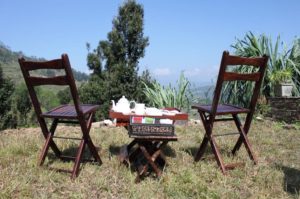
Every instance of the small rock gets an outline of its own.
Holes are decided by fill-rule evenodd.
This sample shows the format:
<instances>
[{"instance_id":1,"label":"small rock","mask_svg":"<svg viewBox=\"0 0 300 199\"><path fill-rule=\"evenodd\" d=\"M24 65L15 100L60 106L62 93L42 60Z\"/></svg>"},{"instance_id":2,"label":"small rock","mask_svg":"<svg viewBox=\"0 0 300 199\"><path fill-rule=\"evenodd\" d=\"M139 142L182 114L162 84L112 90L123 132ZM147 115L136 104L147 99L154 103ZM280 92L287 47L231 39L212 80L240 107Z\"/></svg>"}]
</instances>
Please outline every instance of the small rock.
<instances>
[{"instance_id":1,"label":"small rock","mask_svg":"<svg viewBox=\"0 0 300 199\"><path fill-rule=\"evenodd\" d=\"M189 122L189 124L193 125L196 124L200 124L202 122L200 120L190 119Z\"/></svg>"},{"instance_id":2,"label":"small rock","mask_svg":"<svg viewBox=\"0 0 300 199\"><path fill-rule=\"evenodd\" d=\"M116 125L111 121L112 120L107 119L102 121L92 123L92 127L95 128L103 126L107 126L112 127Z\"/></svg>"},{"instance_id":3,"label":"small rock","mask_svg":"<svg viewBox=\"0 0 300 199\"><path fill-rule=\"evenodd\" d=\"M257 115L256 120L261 121L265 120L261 117L259 116L258 116Z\"/></svg>"},{"instance_id":4,"label":"small rock","mask_svg":"<svg viewBox=\"0 0 300 199\"><path fill-rule=\"evenodd\" d=\"M101 126L101 122L93 122L92 124L92 128L96 128Z\"/></svg>"},{"instance_id":5,"label":"small rock","mask_svg":"<svg viewBox=\"0 0 300 199\"><path fill-rule=\"evenodd\" d=\"M107 119L103 121L104 125L107 126L113 126L113 122L110 120Z\"/></svg>"}]
</instances>

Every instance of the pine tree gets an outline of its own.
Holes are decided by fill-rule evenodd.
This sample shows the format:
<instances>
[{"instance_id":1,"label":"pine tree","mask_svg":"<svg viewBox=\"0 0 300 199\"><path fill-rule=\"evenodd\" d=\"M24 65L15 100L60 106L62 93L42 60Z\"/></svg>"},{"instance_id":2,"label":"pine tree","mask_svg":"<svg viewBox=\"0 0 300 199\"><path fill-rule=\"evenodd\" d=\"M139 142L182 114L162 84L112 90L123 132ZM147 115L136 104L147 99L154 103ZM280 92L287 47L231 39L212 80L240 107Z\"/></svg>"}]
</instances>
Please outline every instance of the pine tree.
<instances>
[{"instance_id":1,"label":"pine tree","mask_svg":"<svg viewBox=\"0 0 300 199\"><path fill-rule=\"evenodd\" d=\"M92 76L96 76L99 78L91 78L90 82L88 83L94 86L93 80L100 82L99 87L103 87L99 90L105 91L97 98L103 100L101 104L105 103L103 107L107 108L111 100L118 100L123 94L129 99L133 99L137 100L142 97L141 85L139 86L141 79L138 75L138 69L139 59L145 56L145 49L149 44L148 37L144 37L143 28L144 12L143 7L134 0L127 0L119 9L118 16L114 18L112 23L113 25L112 30L108 34L108 40L100 41L98 47L91 52L89 43L87 44L88 54L87 58L88 66L93 72ZM83 98L87 99L88 85L81 88L85 90L85 97ZM92 93L90 96L96 97ZM106 109L105 114L108 114Z\"/></svg>"},{"instance_id":2,"label":"pine tree","mask_svg":"<svg viewBox=\"0 0 300 199\"><path fill-rule=\"evenodd\" d=\"M12 95L14 91L14 85L11 80L4 77L1 65L0 66L0 130L3 129L7 128L9 126L8 122L9 124L10 119L8 114L11 109Z\"/></svg>"}]
</instances>

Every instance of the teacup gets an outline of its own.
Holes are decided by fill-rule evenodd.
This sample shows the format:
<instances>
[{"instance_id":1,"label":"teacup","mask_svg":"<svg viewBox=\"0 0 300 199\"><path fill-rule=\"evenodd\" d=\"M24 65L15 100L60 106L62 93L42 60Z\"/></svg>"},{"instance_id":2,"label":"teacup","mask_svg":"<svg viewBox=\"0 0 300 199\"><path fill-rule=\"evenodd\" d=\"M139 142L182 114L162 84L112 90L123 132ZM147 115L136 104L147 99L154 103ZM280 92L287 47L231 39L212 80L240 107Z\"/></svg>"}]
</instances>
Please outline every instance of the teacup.
<instances>
[{"instance_id":1,"label":"teacup","mask_svg":"<svg viewBox=\"0 0 300 199\"><path fill-rule=\"evenodd\" d=\"M136 103L134 109L136 115L141 115L145 114L145 104L141 103Z\"/></svg>"}]
</instances>

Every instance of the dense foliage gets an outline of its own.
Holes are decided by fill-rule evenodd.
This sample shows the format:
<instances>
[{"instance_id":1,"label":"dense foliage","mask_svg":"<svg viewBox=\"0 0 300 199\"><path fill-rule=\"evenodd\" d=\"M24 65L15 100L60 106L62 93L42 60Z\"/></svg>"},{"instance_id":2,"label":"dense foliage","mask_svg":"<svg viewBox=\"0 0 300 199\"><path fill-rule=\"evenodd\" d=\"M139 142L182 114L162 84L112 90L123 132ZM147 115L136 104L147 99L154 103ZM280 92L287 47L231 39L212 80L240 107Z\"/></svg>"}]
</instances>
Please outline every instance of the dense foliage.
<instances>
[{"instance_id":1,"label":"dense foliage","mask_svg":"<svg viewBox=\"0 0 300 199\"><path fill-rule=\"evenodd\" d=\"M81 88L81 98L83 102L93 102L102 104L101 111L104 117L107 116L107 113L111 100L118 100L123 95L130 99L133 99L139 101L144 101L145 97L142 94L141 79L149 78L149 73L145 72L142 76L138 76L138 64L140 58L144 57L145 52L145 48L149 45L148 38L143 35L143 26L144 12L142 6L133 0L127 0L119 9L118 16L113 19L113 27L107 36L107 40L100 41L98 47L91 51L89 43L87 45L88 51L87 60L89 69L93 71L93 76L88 83L83 85Z\"/></svg>"},{"instance_id":2,"label":"dense foliage","mask_svg":"<svg viewBox=\"0 0 300 199\"><path fill-rule=\"evenodd\" d=\"M177 87L172 87L171 83L169 86L165 87L156 82L154 82L149 85L145 84L145 87L144 92L146 96L149 101L149 105L160 108L169 107L174 107L180 109L189 110L190 108L191 103L192 99L190 87L190 82L185 78L183 73L181 73L179 80L176 82L178 83Z\"/></svg>"},{"instance_id":3,"label":"dense foliage","mask_svg":"<svg viewBox=\"0 0 300 199\"><path fill-rule=\"evenodd\" d=\"M0 66L0 130L3 129L7 128L9 120L11 119L8 115L8 114L11 109L12 93L13 95L14 89L14 85L11 81L10 79L4 78L4 77L1 65Z\"/></svg>"},{"instance_id":4,"label":"dense foliage","mask_svg":"<svg viewBox=\"0 0 300 199\"><path fill-rule=\"evenodd\" d=\"M272 39L262 34L263 35L256 36L249 31L243 39L237 39L235 43L231 46L235 49L235 54L240 56L249 57L263 56L265 54L269 56L269 60L263 84L261 91L262 95L266 98L274 95L274 86L275 82L272 80L272 76L280 71L291 71L292 75L292 79L295 86L294 94L297 95L299 94L300 82L300 62L299 39L295 41L293 47L288 50L278 36L274 46L272 42ZM237 104L247 106L249 102L250 96L254 85L248 82L239 81L237 82L228 82L224 87L224 95L222 96L222 100L228 103ZM251 72L257 69L241 66L234 69L232 69L236 72L245 73Z\"/></svg>"},{"instance_id":5,"label":"dense foliage","mask_svg":"<svg viewBox=\"0 0 300 199\"><path fill-rule=\"evenodd\" d=\"M60 104L69 104L71 100L71 93L69 87L66 88L62 90L59 90L57 93L57 97Z\"/></svg>"}]
</instances>

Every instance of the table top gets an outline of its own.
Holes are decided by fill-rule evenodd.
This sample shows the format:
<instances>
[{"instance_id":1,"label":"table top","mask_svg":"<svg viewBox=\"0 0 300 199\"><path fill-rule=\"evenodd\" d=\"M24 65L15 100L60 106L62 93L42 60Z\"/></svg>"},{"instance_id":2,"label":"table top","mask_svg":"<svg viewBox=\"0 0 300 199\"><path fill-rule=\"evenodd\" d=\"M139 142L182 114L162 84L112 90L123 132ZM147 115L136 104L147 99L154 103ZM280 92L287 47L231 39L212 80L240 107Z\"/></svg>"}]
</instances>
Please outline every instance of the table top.
<instances>
[{"instance_id":1,"label":"table top","mask_svg":"<svg viewBox=\"0 0 300 199\"><path fill-rule=\"evenodd\" d=\"M163 119L180 120L188 120L188 114L186 113L181 112L177 113L174 115L145 115L147 114L141 115L136 115L135 113L125 114L121 113L123 112L116 112L112 110L110 110L109 113L109 117L113 119L116 119L129 120L131 116L143 116L156 118Z\"/></svg>"}]
</instances>

